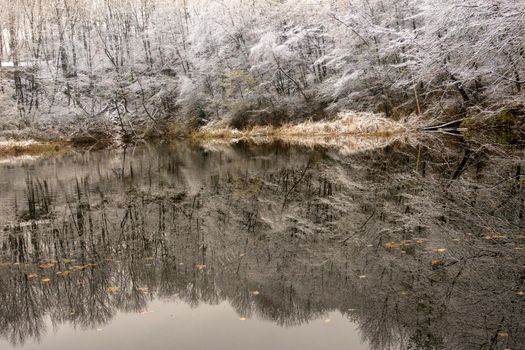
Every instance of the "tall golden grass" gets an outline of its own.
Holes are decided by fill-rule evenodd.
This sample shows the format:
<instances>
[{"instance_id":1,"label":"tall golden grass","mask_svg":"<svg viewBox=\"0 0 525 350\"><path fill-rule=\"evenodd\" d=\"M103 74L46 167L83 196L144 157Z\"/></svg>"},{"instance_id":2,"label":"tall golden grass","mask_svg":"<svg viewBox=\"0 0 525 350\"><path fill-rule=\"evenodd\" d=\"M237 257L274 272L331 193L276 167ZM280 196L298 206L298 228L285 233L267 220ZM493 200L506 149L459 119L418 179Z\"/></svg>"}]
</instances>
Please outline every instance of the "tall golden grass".
<instances>
[{"instance_id":1,"label":"tall golden grass","mask_svg":"<svg viewBox=\"0 0 525 350\"><path fill-rule=\"evenodd\" d=\"M56 153L61 151L67 146L62 142L48 142L42 143L30 140L26 141L0 141L0 157L4 158L7 157L16 157L28 155L39 155L43 154Z\"/></svg>"},{"instance_id":2,"label":"tall golden grass","mask_svg":"<svg viewBox=\"0 0 525 350\"><path fill-rule=\"evenodd\" d=\"M279 127L266 126L240 130L212 124L200 129L192 135L194 140L207 148L214 149L224 147L230 144L245 140L255 144L266 144L278 141L293 145L312 147L322 147L334 149L343 154L351 154L384 147L398 140L405 142L414 142L414 135L411 131L416 129L421 123L418 117L413 116L406 120L395 121L370 113L346 113L333 120L316 122L308 121L297 124L290 124Z\"/></svg>"},{"instance_id":3,"label":"tall golden grass","mask_svg":"<svg viewBox=\"0 0 525 350\"><path fill-rule=\"evenodd\" d=\"M337 119L324 121L308 121L297 124L287 124L279 127L265 126L257 126L244 130L240 130L228 127L222 127L215 124L210 124L196 131L192 135L195 140L217 139L227 139L231 140L248 139L269 138L282 140L295 139L301 137L310 138L329 137L351 135L356 135L374 137L379 137L402 134L408 131L407 123L394 121L375 114L367 113L346 113L339 116Z\"/></svg>"}]
</instances>

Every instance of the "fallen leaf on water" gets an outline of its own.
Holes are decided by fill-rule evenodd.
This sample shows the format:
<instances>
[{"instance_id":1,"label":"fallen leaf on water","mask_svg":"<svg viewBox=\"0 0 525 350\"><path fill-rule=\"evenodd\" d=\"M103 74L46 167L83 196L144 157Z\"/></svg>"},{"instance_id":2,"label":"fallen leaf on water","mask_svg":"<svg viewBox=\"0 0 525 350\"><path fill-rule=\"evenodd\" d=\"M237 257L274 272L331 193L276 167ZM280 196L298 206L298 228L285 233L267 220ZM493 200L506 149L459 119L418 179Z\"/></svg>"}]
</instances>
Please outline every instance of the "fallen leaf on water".
<instances>
[{"instance_id":1,"label":"fallen leaf on water","mask_svg":"<svg viewBox=\"0 0 525 350\"><path fill-rule=\"evenodd\" d=\"M501 337L508 337L509 335L508 333L504 331L500 331L499 333L498 331L498 336Z\"/></svg>"},{"instance_id":2,"label":"fallen leaf on water","mask_svg":"<svg viewBox=\"0 0 525 350\"><path fill-rule=\"evenodd\" d=\"M367 247L373 247L373 244L368 244Z\"/></svg>"},{"instance_id":3,"label":"fallen leaf on water","mask_svg":"<svg viewBox=\"0 0 525 350\"><path fill-rule=\"evenodd\" d=\"M84 270L91 267L95 267L97 265L95 264L85 264L87 265L83 265L79 266L79 265L69 267L68 269L72 271L79 271Z\"/></svg>"},{"instance_id":4,"label":"fallen leaf on water","mask_svg":"<svg viewBox=\"0 0 525 350\"><path fill-rule=\"evenodd\" d=\"M516 292L516 295L520 296L524 296L525 294L525 292L523 291L520 291Z\"/></svg>"},{"instance_id":5,"label":"fallen leaf on water","mask_svg":"<svg viewBox=\"0 0 525 350\"><path fill-rule=\"evenodd\" d=\"M149 289L146 287L139 287L141 288L137 288L137 290L145 293L148 292Z\"/></svg>"},{"instance_id":6,"label":"fallen leaf on water","mask_svg":"<svg viewBox=\"0 0 525 350\"><path fill-rule=\"evenodd\" d=\"M246 318L244 317L240 317L239 320L242 321L246 321Z\"/></svg>"},{"instance_id":7,"label":"fallen leaf on water","mask_svg":"<svg viewBox=\"0 0 525 350\"><path fill-rule=\"evenodd\" d=\"M195 264L195 268L200 271L204 270L206 267L206 265L200 264L196 265Z\"/></svg>"},{"instance_id":8,"label":"fallen leaf on water","mask_svg":"<svg viewBox=\"0 0 525 350\"><path fill-rule=\"evenodd\" d=\"M368 276L364 275L357 276L361 279L364 279Z\"/></svg>"},{"instance_id":9,"label":"fallen leaf on water","mask_svg":"<svg viewBox=\"0 0 525 350\"><path fill-rule=\"evenodd\" d=\"M259 295L261 293L258 291L252 291L251 294L255 295Z\"/></svg>"},{"instance_id":10,"label":"fallen leaf on water","mask_svg":"<svg viewBox=\"0 0 525 350\"><path fill-rule=\"evenodd\" d=\"M64 264L65 263L69 263L76 262L76 259L72 259L67 258L63 259Z\"/></svg>"},{"instance_id":11,"label":"fallen leaf on water","mask_svg":"<svg viewBox=\"0 0 525 350\"><path fill-rule=\"evenodd\" d=\"M48 263L46 263L39 265L39 268L44 269L49 269L55 266L55 264L50 262Z\"/></svg>"},{"instance_id":12,"label":"fallen leaf on water","mask_svg":"<svg viewBox=\"0 0 525 350\"><path fill-rule=\"evenodd\" d=\"M64 271L60 272L60 271L56 273L56 275L63 276L64 276L64 277L69 275L70 273L70 271Z\"/></svg>"},{"instance_id":13,"label":"fallen leaf on water","mask_svg":"<svg viewBox=\"0 0 525 350\"><path fill-rule=\"evenodd\" d=\"M437 252L441 253L446 252L447 249L445 248L437 248L432 251Z\"/></svg>"},{"instance_id":14,"label":"fallen leaf on water","mask_svg":"<svg viewBox=\"0 0 525 350\"><path fill-rule=\"evenodd\" d=\"M43 278L42 277L41 282L46 283L50 282L51 281L50 278Z\"/></svg>"},{"instance_id":15,"label":"fallen leaf on water","mask_svg":"<svg viewBox=\"0 0 525 350\"><path fill-rule=\"evenodd\" d=\"M110 287L106 290L110 293L113 294L117 293L120 289L117 287Z\"/></svg>"},{"instance_id":16,"label":"fallen leaf on water","mask_svg":"<svg viewBox=\"0 0 525 350\"><path fill-rule=\"evenodd\" d=\"M37 274L33 273L26 276L31 279L32 278L36 278L39 276Z\"/></svg>"},{"instance_id":17,"label":"fallen leaf on water","mask_svg":"<svg viewBox=\"0 0 525 350\"><path fill-rule=\"evenodd\" d=\"M434 267L438 266L442 264L442 261L438 259L434 259L431 261L431 265Z\"/></svg>"},{"instance_id":18,"label":"fallen leaf on water","mask_svg":"<svg viewBox=\"0 0 525 350\"><path fill-rule=\"evenodd\" d=\"M384 245L384 247L387 249L396 249L400 247L400 244L395 242L389 242Z\"/></svg>"}]
</instances>

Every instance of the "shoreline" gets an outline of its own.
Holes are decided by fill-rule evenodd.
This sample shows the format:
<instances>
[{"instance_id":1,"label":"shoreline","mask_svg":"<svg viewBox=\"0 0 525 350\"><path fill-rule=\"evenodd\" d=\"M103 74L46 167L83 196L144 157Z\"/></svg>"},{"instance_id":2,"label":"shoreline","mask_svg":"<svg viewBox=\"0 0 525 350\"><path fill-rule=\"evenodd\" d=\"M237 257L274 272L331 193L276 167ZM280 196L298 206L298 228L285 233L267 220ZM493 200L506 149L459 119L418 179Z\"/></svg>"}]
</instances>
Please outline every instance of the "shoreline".
<instances>
[{"instance_id":1,"label":"shoreline","mask_svg":"<svg viewBox=\"0 0 525 350\"><path fill-rule=\"evenodd\" d=\"M354 113L340 116L334 119L315 121L305 121L294 124L287 124L280 126L255 126L244 129L238 129L230 127L222 122L210 123L200 128L190 129L183 133L171 134L169 130L175 126L179 131L181 126L175 123L166 125L166 133L159 137L149 137L145 136L128 139L124 137L105 138L87 137L73 137L68 139L63 137L48 138L44 139L27 137L22 139L5 137L0 140L0 159L25 157L29 156L35 157L60 154L72 149L102 149L138 141L169 142L176 140L186 140L190 142L208 144L216 144L235 143L241 141L246 141L258 144L276 142L284 142L292 145L325 146L350 143L355 144L356 140L380 140L397 139L420 133L439 132L439 130L427 130L430 125L428 121L421 117L413 116L404 120L396 121L370 113ZM501 122L501 118L490 121L477 119L472 117L462 121L460 125L452 130L465 137L475 139L480 135L491 133L495 142L508 143L525 139L525 132L524 125L516 123Z\"/></svg>"}]
</instances>

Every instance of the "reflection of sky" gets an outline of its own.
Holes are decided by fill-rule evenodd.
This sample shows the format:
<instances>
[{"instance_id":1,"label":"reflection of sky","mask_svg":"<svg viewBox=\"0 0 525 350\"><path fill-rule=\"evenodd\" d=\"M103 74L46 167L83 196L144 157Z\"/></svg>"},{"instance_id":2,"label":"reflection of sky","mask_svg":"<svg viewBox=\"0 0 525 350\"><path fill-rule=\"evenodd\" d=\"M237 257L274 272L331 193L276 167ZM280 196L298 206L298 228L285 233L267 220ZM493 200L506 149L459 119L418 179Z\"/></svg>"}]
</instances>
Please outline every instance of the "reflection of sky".
<instances>
[{"instance_id":1,"label":"reflection of sky","mask_svg":"<svg viewBox=\"0 0 525 350\"><path fill-rule=\"evenodd\" d=\"M30 350L34 349L43 350L74 349L79 350L117 350L121 349L132 350L159 350L170 349L193 350L235 350L239 349L260 350L284 349L289 350L312 350L316 349L345 350L363 350L369 348L361 340L355 325L336 312L330 313L326 317L298 327L283 328L271 322L254 319L240 320L240 316L226 302L215 306L203 305L193 309L181 302L170 302L152 301L149 306L149 312L141 314L132 313L128 314L119 313L109 324L98 330L76 330L68 325L62 325L54 334L52 326L48 324L48 333L41 343L29 343L24 347L17 349ZM0 349L11 349L9 344L4 340L0 340Z\"/></svg>"}]
</instances>

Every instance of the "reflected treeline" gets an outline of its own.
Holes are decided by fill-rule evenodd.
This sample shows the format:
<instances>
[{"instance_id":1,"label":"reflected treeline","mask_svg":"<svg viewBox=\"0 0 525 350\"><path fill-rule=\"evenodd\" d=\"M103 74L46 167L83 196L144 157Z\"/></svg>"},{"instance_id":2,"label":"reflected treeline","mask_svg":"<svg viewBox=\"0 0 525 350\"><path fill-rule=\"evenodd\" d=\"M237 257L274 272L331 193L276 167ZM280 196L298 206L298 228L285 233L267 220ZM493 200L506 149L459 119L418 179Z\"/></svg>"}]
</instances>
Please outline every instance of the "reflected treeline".
<instances>
[{"instance_id":1,"label":"reflected treeline","mask_svg":"<svg viewBox=\"0 0 525 350\"><path fill-rule=\"evenodd\" d=\"M525 347L524 169L523 151L468 144L461 141L430 139L413 146L399 142L382 149L349 155L322 149L289 148L279 144L256 146L246 144L206 147L181 144L82 154L38 162L26 167L0 168L0 174L12 184L10 192L0 200L11 204L0 216L3 229L0 266L0 334L14 344L37 340L45 335L48 316L55 327L66 322L83 329L96 328L111 321L117 312L143 312L152 298L179 299L193 306L228 301L242 317L261 317L283 326L301 325L336 309L358 324L363 336L374 349L520 349Z\"/></svg>"}]
</instances>

